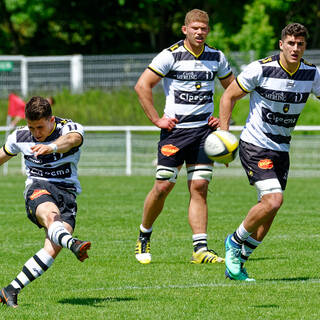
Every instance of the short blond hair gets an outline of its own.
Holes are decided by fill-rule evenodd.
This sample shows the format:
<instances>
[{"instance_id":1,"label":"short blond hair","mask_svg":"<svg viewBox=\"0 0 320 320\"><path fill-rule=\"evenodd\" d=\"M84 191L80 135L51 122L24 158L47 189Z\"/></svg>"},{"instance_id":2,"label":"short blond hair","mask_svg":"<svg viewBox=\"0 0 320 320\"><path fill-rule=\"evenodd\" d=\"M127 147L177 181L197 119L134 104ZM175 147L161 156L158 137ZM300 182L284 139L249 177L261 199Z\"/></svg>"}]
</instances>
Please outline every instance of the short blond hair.
<instances>
[{"instance_id":1,"label":"short blond hair","mask_svg":"<svg viewBox=\"0 0 320 320\"><path fill-rule=\"evenodd\" d=\"M185 17L185 24L186 26L193 22L201 22L206 24L209 25L209 17L207 13L207 12L198 9L194 9L188 12L187 13Z\"/></svg>"}]
</instances>

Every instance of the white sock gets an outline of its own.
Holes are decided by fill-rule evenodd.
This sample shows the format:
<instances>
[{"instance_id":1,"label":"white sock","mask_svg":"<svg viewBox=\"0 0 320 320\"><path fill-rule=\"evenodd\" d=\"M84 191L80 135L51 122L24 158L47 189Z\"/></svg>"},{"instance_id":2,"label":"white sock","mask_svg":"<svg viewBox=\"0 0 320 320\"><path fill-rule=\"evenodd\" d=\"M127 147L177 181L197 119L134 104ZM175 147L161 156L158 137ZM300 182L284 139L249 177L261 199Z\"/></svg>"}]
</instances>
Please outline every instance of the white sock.
<instances>
[{"instance_id":1,"label":"white sock","mask_svg":"<svg viewBox=\"0 0 320 320\"><path fill-rule=\"evenodd\" d=\"M206 251L207 249L207 234L205 233L202 233L198 234L193 234L192 237L194 250L198 252L199 251ZM199 249L196 248L200 247L199 248Z\"/></svg>"},{"instance_id":2,"label":"white sock","mask_svg":"<svg viewBox=\"0 0 320 320\"><path fill-rule=\"evenodd\" d=\"M257 247L261 242L256 240L250 236L249 236L243 244L241 250L241 262L243 262L243 263L247 261L249 257L252 253Z\"/></svg>"},{"instance_id":3,"label":"white sock","mask_svg":"<svg viewBox=\"0 0 320 320\"><path fill-rule=\"evenodd\" d=\"M71 246L73 242L73 238L69 231L64 227L63 223L59 221L54 221L50 226L48 230L48 235L51 241L52 241L57 245L70 249Z\"/></svg>"},{"instance_id":4,"label":"white sock","mask_svg":"<svg viewBox=\"0 0 320 320\"><path fill-rule=\"evenodd\" d=\"M141 223L140 227L140 231L142 231L144 233L151 233L152 231L152 227L148 229L147 229L144 227L143 226Z\"/></svg>"},{"instance_id":5,"label":"white sock","mask_svg":"<svg viewBox=\"0 0 320 320\"><path fill-rule=\"evenodd\" d=\"M17 276L11 283L12 286L17 289L21 289L40 276L53 264L54 260L47 252L45 249L41 249L31 258L25 263L22 270Z\"/></svg>"}]
</instances>

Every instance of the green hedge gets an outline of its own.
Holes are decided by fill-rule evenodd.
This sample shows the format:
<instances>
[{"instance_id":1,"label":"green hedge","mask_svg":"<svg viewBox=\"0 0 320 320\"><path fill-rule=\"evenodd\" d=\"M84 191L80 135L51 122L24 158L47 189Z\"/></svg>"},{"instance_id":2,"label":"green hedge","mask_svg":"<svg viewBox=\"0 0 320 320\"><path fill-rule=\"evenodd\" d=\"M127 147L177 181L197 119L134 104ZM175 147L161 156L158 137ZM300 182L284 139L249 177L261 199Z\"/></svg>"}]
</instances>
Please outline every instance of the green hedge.
<instances>
[{"instance_id":1,"label":"green hedge","mask_svg":"<svg viewBox=\"0 0 320 320\"><path fill-rule=\"evenodd\" d=\"M53 106L53 113L58 116L71 119L85 125L152 125L145 115L140 105L136 94L132 88L106 92L99 90L94 90L88 91L82 94L72 94L67 91L63 91L55 95L55 103ZM315 125L320 124L319 115L320 102L312 97L310 97L306 105L305 109L302 113L298 122L299 125ZM238 101L233 113L232 117L237 125L244 125L249 109L249 97L247 96L239 101ZM154 95L155 104L160 115L162 115L165 99L162 90L155 90ZM0 100L0 107L2 111L0 114L0 125L5 125L8 105L8 100ZM218 110L219 100L221 93L215 95L215 104L216 106L215 115L218 115Z\"/></svg>"}]
</instances>

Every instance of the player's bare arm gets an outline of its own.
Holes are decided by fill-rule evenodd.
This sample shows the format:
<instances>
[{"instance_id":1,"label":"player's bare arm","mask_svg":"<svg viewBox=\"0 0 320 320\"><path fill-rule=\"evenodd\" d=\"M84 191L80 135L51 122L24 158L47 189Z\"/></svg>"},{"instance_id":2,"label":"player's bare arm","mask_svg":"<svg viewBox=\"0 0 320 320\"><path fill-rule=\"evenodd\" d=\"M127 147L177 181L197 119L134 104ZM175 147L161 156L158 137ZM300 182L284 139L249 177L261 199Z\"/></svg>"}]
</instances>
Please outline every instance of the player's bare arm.
<instances>
[{"instance_id":1,"label":"player's bare arm","mask_svg":"<svg viewBox=\"0 0 320 320\"><path fill-rule=\"evenodd\" d=\"M8 155L4 152L3 148L3 146L0 150L0 165L4 164L6 162L12 158L13 157Z\"/></svg>"},{"instance_id":2,"label":"player's bare arm","mask_svg":"<svg viewBox=\"0 0 320 320\"><path fill-rule=\"evenodd\" d=\"M226 78L222 79L220 79L220 82L223 88L226 89L227 89L227 88L232 82L235 78L233 74L230 74L230 76Z\"/></svg>"},{"instance_id":3,"label":"player's bare arm","mask_svg":"<svg viewBox=\"0 0 320 320\"><path fill-rule=\"evenodd\" d=\"M232 112L232 111L237 100L241 99L242 97L246 95L246 94L239 86L235 80L228 86L228 87L222 96L220 100L219 110L220 124L220 129L223 130L229 130L229 124Z\"/></svg>"},{"instance_id":4,"label":"player's bare arm","mask_svg":"<svg viewBox=\"0 0 320 320\"><path fill-rule=\"evenodd\" d=\"M35 155L36 156L48 154L56 152L63 153L67 152L74 147L80 146L82 142L83 138L82 138L81 134L80 134L76 132L72 132L58 138L58 139L53 142L49 144L38 144L31 147L31 149Z\"/></svg>"},{"instance_id":5,"label":"player's bare arm","mask_svg":"<svg viewBox=\"0 0 320 320\"><path fill-rule=\"evenodd\" d=\"M160 128L169 130L173 129L178 121L176 118L168 118L164 116L160 118L158 113L154 106L152 90L160 81L162 78L147 68L142 74L139 79L135 87L135 91L136 91L138 95L139 101L146 115L150 120L153 124Z\"/></svg>"}]
</instances>

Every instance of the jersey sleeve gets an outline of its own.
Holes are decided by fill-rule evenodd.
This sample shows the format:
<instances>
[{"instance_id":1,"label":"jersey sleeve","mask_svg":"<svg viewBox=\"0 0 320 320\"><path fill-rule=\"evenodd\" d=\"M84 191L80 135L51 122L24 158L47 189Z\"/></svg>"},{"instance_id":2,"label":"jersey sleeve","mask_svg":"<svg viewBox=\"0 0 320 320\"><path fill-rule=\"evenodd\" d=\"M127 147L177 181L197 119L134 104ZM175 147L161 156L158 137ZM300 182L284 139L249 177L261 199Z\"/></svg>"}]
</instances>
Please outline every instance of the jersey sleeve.
<instances>
[{"instance_id":1,"label":"jersey sleeve","mask_svg":"<svg viewBox=\"0 0 320 320\"><path fill-rule=\"evenodd\" d=\"M241 89L245 92L248 93L252 91L258 86L259 86L262 76L262 68L259 62L255 61L246 66L242 72L237 76L236 80Z\"/></svg>"},{"instance_id":2,"label":"jersey sleeve","mask_svg":"<svg viewBox=\"0 0 320 320\"><path fill-rule=\"evenodd\" d=\"M219 50L220 54L220 59L219 68L217 74L218 78L221 80L225 79L226 78L232 74L232 70L229 63L226 58L224 54L220 51Z\"/></svg>"},{"instance_id":3,"label":"jersey sleeve","mask_svg":"<svg viewBox=\"0 0 320 320\"><path fill-rule=\"evenodd\" d=\"M68 121L62 128L62 135L66 135L66 134L74 132L79 133L83 138L84 136L84 129L82 125L78 123L76 123L72 121Z\"/></svg>"},{"instance_id":4,"label":"jersey sleeve","mask_svg":"<svg viewBox=\"0 0 320 320\"><path fill-rule=\"evenodd\" d=\"M172 53L167 49L166 49L161 52L155 57L154 58L148 67L151 70L161 77L165 77L167 73L171 70L174 60Z\"/></svg>"},{"instance_id":5,"label":"jersey sleeve","mask_svg":"<svg viewBox=\"0 0 320 320\"><path fill-rule=\"evenodd\" d=\"M316 73L314 82L312 87L312 91L319 100L320 98L320 69L318 68L316 68Z\"/></svg>"},{"instance_id":6,"label":"jersey sleeve","mask_svg":"<svg viewBox=\"0 0 320 320\"><path fill-rule=\"evenodd\" d=\"M15 130L9 135L4 146L3 147L4 152L8 155L11 156L15 156L21 151L17 143L16 144L16 139L17 131Z\"/></svg>"}]
</instances>

